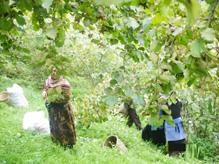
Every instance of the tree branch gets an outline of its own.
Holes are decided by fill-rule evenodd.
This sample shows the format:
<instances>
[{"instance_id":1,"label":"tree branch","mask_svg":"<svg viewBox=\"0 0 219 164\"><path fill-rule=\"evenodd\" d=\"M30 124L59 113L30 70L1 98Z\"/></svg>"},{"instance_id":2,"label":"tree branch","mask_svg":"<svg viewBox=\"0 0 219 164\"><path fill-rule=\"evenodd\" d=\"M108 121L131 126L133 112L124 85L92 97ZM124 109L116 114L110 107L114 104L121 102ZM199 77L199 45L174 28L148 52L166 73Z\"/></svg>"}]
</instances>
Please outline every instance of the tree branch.
<instances>
[{"instance_id":1,"label":"tree branch","mask_svg":"<svg viewBox=\"0 0 219 164\"><path fill-rule=\"evenodd\" d=\"M209 14L208 21L208 26L210 26L214 13L216 8L219 1L219 0L214 0L214 1L211 5L211 10Z\"/></svg>"}]
</instances>

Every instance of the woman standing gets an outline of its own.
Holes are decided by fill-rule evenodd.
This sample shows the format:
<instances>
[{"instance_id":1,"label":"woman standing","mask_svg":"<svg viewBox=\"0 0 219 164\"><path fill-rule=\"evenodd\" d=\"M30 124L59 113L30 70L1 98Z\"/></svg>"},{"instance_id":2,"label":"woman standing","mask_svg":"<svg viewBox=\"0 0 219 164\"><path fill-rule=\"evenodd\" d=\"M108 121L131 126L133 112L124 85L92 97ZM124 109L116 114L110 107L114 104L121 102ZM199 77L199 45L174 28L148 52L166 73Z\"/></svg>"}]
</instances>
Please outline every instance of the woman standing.
<instances>
[{"instance_id":1,"label":"woman standing","mask_svg":"<svg viewBox=\"0 0 219 164\"><path fill-rule=\"evenodd\" d=\"M57 70L54 66L52 69L52 73L45 82L43 92L42 94L46 102L46 107L48 110L50 127L51 137L54 142L59 143L65 147L67 147L72 148L73 146L76 142L76 135L74 122L74 118L72 108L69 102L71 93L70 89L70 85L68 81L61 76L58 76L57 71Z\"/></svg>"}]
</instances>

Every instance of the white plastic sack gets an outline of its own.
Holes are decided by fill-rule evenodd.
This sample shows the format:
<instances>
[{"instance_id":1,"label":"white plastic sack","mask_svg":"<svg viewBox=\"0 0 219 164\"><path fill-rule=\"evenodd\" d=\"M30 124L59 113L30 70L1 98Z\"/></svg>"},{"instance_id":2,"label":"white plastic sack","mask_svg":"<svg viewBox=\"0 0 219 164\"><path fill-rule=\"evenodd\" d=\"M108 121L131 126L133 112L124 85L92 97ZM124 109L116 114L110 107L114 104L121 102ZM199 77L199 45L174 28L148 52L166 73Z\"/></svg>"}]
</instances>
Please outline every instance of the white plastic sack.
<instances>
[{"instance_id":1,"label":"white plastic sack","mask_svg":"<svg viewBox=\"0 0 219 164\"><path fill-rule=\"evenodd\" d=\"M44 115L43 111L39 111L37 112L29 112L25 113L23 120L23 129L25 130L29 130L34 131L40 133L49 134L50 132L49 126L49 122L47 118L44 117Z\"/></svg>"},{"instance_id":2,"label":"white plastic sack","mask_svg":"<svg viewBox=\"0 0 219 164\"><path fill-rule=\"evenodd\" d=\"M7 94L8 92L10 96L9 99L9 103L10 103L15 106L20 107L26 107L28 106L28 102L23 93L23 91L22 87L21 87L17 84L12 84L14 85L10 88L7 88Z\"/></svg>"}]
</instances>

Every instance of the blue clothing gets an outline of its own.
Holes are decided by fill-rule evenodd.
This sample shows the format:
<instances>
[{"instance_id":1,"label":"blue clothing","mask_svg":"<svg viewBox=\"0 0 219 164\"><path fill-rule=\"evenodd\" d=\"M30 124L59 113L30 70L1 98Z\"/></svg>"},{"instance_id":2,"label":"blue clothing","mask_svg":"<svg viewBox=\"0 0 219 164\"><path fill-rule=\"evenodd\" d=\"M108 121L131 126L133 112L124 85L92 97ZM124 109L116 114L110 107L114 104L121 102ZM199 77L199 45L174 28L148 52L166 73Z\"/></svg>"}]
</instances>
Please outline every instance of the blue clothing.
<instances>
[{"instance_id":1,"label":"blue clothing","mask_svg":"<svg viewBox=\"0 0 219 164\"><path fill-rule=\"evenodd\" d=\"M183 126L182 119L183 118L179 117L175 119L174 120L175 126L170 125L169 123L165 122L164 127L165 127L165 131L166 141L176 141L181 140L186 138L186 136Z\"/></svg>"}]
</instances>

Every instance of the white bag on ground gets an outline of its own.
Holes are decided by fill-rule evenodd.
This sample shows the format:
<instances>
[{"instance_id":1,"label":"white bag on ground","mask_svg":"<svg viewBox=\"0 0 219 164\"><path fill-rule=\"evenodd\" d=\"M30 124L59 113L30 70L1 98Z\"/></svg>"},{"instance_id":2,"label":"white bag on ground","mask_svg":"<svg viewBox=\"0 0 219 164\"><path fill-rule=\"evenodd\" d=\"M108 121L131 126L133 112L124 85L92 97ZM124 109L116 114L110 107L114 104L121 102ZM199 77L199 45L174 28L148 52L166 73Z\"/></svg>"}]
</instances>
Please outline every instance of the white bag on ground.
<instances>
[{"instance_id":1,"label":"white bag on ground","mask_svg":"<svg viewBox=\"0 0 219 164\"><path fill-rule=\"evenodd\" d=\"M23 91L22 87L21 87L17 84L12 84L14 85L10 88L6 88L8 89L6 90L9 95L10 95L9 99L9 103L10 103L15 106L18 107L26 107L28 106L28 102L23 93Z\"/></svg>"},{"instance_id":2,"label":"white bag on ground","mask_svg":"<svg viewBox=\"0 0 219 164\"><path fill-rule=\"evenodd\" d=\"M25 113L23 120L23 129L25 130L29 130L34 131L40 133L49 134L50 132L49 123L48 119L44 117L44 113L43 111L40 111L36 112L29 112Z\"/></svg>"}]
</instances>

